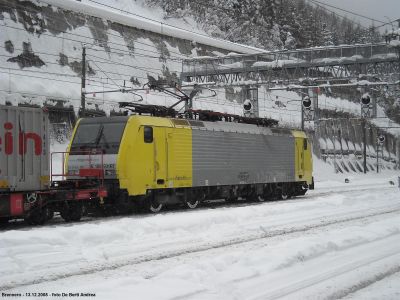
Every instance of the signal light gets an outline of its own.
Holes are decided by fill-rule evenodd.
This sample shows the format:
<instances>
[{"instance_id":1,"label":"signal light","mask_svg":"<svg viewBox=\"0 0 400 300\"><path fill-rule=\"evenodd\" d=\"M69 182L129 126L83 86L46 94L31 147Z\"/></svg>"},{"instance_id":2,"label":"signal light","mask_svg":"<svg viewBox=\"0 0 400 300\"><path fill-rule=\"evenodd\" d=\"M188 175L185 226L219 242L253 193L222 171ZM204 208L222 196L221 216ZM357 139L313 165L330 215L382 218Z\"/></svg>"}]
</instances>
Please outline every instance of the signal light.
<instances>
[{"instance_id":1,"label":"signal light","mask_svg":"<svg viewBox=\"0 0 400 300\"><path fill-rule=\"evenodd\" d=\"M302 101L303 107L307 109L311 108L312 101L311 100L307 95L306 97L304 97Z\"/></svg>"},{"instance_id":2,"label":"signal light","mask_svg":"<svg viewBox=\"0 0 400 300\"><path fill-rule=\"evenodd\" d=\"M250 100L248 99L246 99L243 103L243 107L245 111L250 111L252 108L252 104Z\"/></svg>"},{"instance_id":3,"label":"signal light","mask_svg":"<svg viewBox=\"0 0 400 300\"><path fill-rule=\"evenodd\" d=\"M381 135L378 137L378 141L381 145L385 140L385 136Z\"/></svg>"},{"instance_id":4,"label":"signal light","mask_svg":"<svg viewBox=\"0 0 400 300\"><path fill-rule=\"evenodd\" d=\"M361 103L365 106L369 105L371 101L369 94L365 93L367 94L364 94L361 98Z\"/></svg>"}]
</instances>

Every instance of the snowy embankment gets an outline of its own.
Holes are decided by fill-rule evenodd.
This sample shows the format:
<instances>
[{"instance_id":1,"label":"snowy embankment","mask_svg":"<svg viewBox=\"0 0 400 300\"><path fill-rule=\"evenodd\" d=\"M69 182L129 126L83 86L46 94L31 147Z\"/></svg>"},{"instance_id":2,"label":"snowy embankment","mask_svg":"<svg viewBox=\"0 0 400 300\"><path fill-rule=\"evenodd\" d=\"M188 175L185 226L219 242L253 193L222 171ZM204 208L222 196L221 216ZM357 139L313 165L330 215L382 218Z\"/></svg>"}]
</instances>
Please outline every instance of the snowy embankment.
<instances>
[{"instance_id":1,"label":"snowy embankment","mask_svg":"<svg viewBox=\"0 0 400 300\"><path fill-rule=\"evenodd\" d=\"M306 196L287 201L220 207L214 209L207 207L192 211L173 211L155 215L138 215L71 224L58 224L51 226L0 232L0 289L9 292L25 292L34 290L40 292L87 292L96 293L96 299L127 298L132 294L141 299L270 299L283 297L296 298L309 296L314 298L345 296L367 286L375 293L382 295L382 291L373 289L372 283L400 271L400 204L398 187L389 184L389 180L395 181L397 173L392 172L378 177L374 174L352 178L349 184L343 184L343 178L331 176L317 183L317 189ZM398 295L399 289L387 289L388 296Z\"/></svg>"}]
</instances>

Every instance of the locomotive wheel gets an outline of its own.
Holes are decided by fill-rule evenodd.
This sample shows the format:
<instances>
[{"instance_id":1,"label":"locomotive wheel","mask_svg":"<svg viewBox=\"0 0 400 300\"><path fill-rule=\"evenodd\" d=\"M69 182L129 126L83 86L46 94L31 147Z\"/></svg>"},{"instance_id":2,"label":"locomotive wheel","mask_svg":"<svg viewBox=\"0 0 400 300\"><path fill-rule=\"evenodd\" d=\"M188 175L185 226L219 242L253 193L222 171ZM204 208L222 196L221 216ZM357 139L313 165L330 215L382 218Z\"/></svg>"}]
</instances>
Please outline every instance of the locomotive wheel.
<instances>
[{"instance_id":1,"label":"locomotive wheel","mask_svg":"<svg viewBox=\"0 0 400 300\"><path fill-rule=\"evenodd\" d=\"M194 199L186 201L186 204L188 208L193 209L197 208L198 204L199 206L200 201L196 199Z\"/></svg>"},{"instance_id":2,"label":"locomotive wheel","mask_svg":"<svg viewBox=\"0 0 400 300\"><path fill-rule=\"evenodd\" d=\"M283 191L282 191L280 195L280 199L283 200L287 200L289 197L288 193Z\"/></svg>"},{"instance_id":3,"label":"locomotive wheel","mask_svg":"<svg viewBox=\"0 0 400 300\"><path fill-rule=\"evenodd\" d=\"M287 184L283 184L279 191L279 199L284 200L286 200L290 198L289 186Z\"/></svg>"},{"instance_id":4,"label":"locomotive wheel","mask_svg":"<svg viewBox=\"0 0 400 300\"><path fill-rule=\"evenodd\" d=\"M155 197L151 197L147 200L147 204L149 212L153 213L157 213L161 211L163 207L163 204L158 202L156 198L155 200Z\"/></svg>"},{"instance_id":5,"label":"locomotive wheel","mask_svg":"<svg viewBox=\"0 0 400 300\"><path fill-rule=\"evenodd\" d=\"M260 202L265 202L265 196L263 195L257 195L257 201Z\"/></svg>"},{"instance_id":6,"label":"locomotive wheel","mask_svg":"<svg viewBox=\"0 0 400 300\"><path fill-rule=\"evenodd\" d=\"M304 189L302 190L297 192L297 195L302 196L304 196L308 190L309 189Z\"/></svg>"},{"instance_id":7,"label":"locomotive wheel","mask_svg":"<svg viewBox=\"0 0 400 300\"><path fill-rule=\"evenodd\" d=\"M82 207L81 203L77 203L71 202L70 203L66 203L63 208L60 212L61 217L67 222L74 221L78 221L81 219L83 210Z\"/></svg>"}]
</instances>

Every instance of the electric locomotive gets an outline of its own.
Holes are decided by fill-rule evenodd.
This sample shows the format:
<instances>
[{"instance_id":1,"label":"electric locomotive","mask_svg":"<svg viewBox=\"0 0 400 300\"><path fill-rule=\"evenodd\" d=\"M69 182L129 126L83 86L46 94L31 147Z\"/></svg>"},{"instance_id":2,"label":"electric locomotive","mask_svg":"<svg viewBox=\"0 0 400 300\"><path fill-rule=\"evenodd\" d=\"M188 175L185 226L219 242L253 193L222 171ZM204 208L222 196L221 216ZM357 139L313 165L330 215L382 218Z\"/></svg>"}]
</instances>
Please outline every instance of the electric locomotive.
<instances>
[{"instance_id":1,"label":"electric locomotive","mask_svg":"<svg viewBox=\"0 0 400 300\"><path fill-rule=\"evenodd\" d=\"M274 128L232 122L210 122L197 120L137 115L116 117L104 117L81 119L76 124L68 151L65 168L69 181L73 181L76 186L84 187L102 179L107 190L107 197L99 199L92 205L107 207L118 212L130 212L138 206L157 213L164 205L180 203L190 208L196 208L202 201L222 198L232 202L238 199L252 199L258 201L277 198L285 199L292 196L304 195L308 189L313 189L311 144L303 131Z\"/></svg>"}]
</instances>

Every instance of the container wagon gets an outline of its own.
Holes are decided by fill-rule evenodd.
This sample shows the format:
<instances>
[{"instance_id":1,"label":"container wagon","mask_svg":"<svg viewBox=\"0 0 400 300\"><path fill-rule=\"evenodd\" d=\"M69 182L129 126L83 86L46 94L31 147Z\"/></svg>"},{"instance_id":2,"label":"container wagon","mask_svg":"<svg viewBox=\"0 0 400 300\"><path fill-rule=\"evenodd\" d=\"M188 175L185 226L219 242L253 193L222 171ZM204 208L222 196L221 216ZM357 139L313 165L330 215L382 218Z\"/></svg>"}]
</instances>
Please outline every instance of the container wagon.
<instances>
[{"instance_id":1,"label":"container wagon","mask_svg":"<svg viewBox=\"0 0 400 300\"><path fill-rule=\"evenodd\" d=\"M59 211L66 220L80 219L81 205L77 205L78 200L90 200L104 194L101 189L99 181L89 188L81 189L70 186L66 187L56 181L52 181L49 127L48 113L43 109L0 105L0 222L4 223L12 219L23 218L30 224L42 224L53 216L54 211Z\"/></svg>"}]
</instances>

